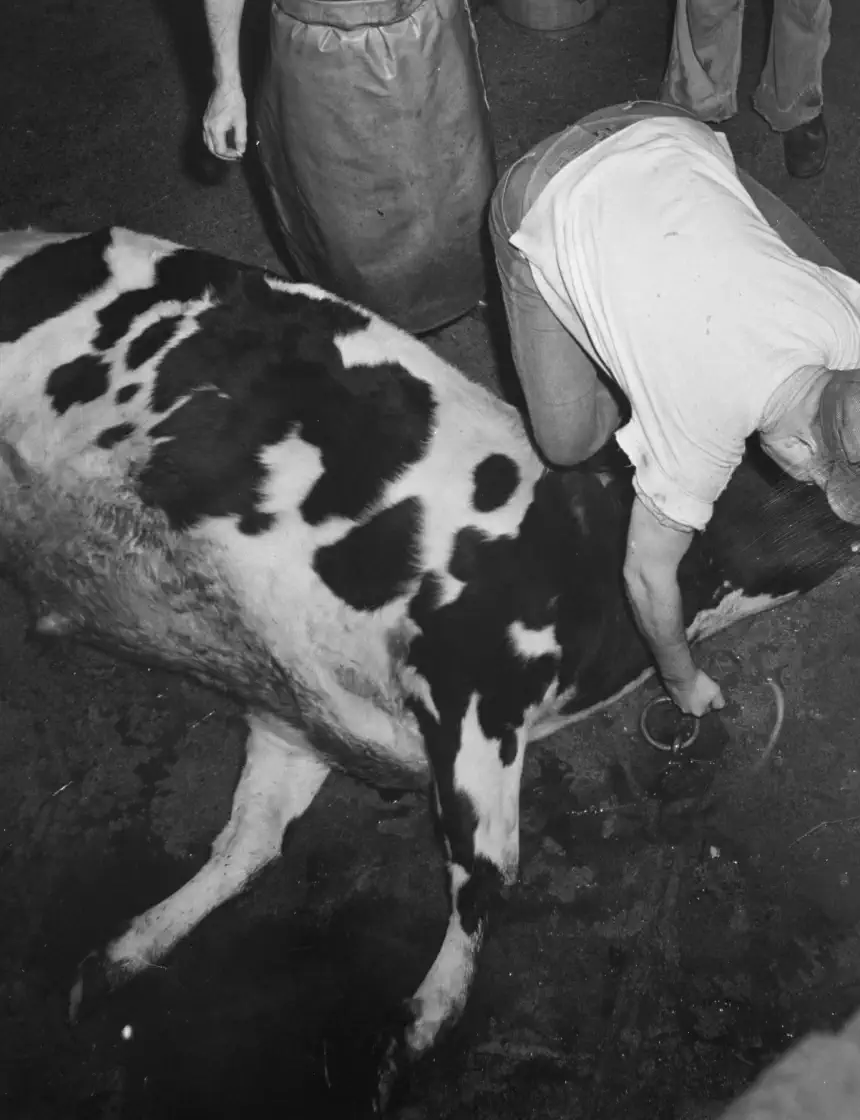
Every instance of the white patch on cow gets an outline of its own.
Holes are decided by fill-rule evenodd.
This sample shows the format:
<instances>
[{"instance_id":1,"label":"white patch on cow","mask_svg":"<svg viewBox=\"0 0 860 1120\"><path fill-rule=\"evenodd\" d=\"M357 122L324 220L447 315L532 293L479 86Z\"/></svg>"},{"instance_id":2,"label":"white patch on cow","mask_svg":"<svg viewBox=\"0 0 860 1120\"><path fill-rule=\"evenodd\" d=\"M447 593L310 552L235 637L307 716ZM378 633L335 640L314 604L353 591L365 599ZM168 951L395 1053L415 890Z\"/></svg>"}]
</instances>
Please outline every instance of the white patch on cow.
<instances>
[{"instance_id":1,"label":"white patch on cow","mask_svg":"<svg viewBox=\"0 0 860 1120\"><path fill-rule=\"evenodd\" d=\"M447 606L456 601L459 597L466 585L464 582L456 578L446 571L437 574L439 582L439 607Z\"/></svg>"},{"instance_id":2,"label":"white patch on cow","mask_svg":"<svg viewBox=\"0 0 860 1120\"><path fill-rule=\"evenodd\" d=\"M138 238L117 227L113 232L112 240L105 253L105 260L118 286L124 290L128 290L153 287L156 276L156 268L158 261L166 255L175 251L175 247L154 238L144 251L141 251Z\"/></svg>"},{"instance_id":3,"label":"white patch on cow","mask_svg":"<svg viewBox=\"0 0 860 1120\"><path fill-rule=\"evenodd\" d=\"M550 625L538 630L526 628L520 621L513 621L508 630L508 636L512 647L519 656L526 660L532 660L549 654L554 655L560 653L560 648L556 640L554 626Z\"/></svg>"},{"instance_id":4,"label":"white patch on cow","mask_svg":"<svg viewBox=\"0 0 860 1120\"><path fill-rule=\"evenodd\" d=\"M38 462L53 458L53 454L43 452L43 447L52 445L58 450L80 425L80 408L69 409L62 426L45 393L46 375L59 366L91 352L93 338L98 328L96 315L100 305L95 297L90 297L59 318L46 320L35 326L15 342L0 345L0 366L3 372L3 395L4 421L10 432L10 440L27 461ZM29 448L18 442L17 432L27 432Z\"/></svg>"},{"instance_id":5,"label":"white patch on cow","mask_svg":"<svg viewBox=\"0 0 860 1120\"><path fill-rule=\"evenodd\" d=\"M388 636L401 625L406 599L402 596L375 612L355 611L331 592L312 568L315 549L339 541L354 525L348 519L334 518L310 527L292 505L280 505L287 487L297 484L288 471L271 482L267 497L280 492L278 520L272 529L253 537L239 532L233 518L212 518L197 527L194 535L205 536L216 549L218 566L253 627L287 670L300 696L314 709L306 714L329 725L337 734L375 745L376 751L390 753L393 762L413 770L424 770L427 760L414 717L407 709L398 676L399 666L393 665ZM269 450L285 465L293 452L297 478L306 482L319 471L319 452L295 437Z\"/></svg>"},{"instance_id":6,"label":"white patch on cow","mask_svg":"<svg viewBox=\"0 0 860 1120\"><path fill-rule=\"evenodd\" d=\"M525 735L522 729L516 730L516 755L509 765L502 765L499 740L489 740L482 730L478 716L479 697L473 694L462 722L460 742L454 765L454 789L468 797L476 813L474 844L476 856L482 856L498 868L506 884L516 881L519 859L519 804L520 782L524 757Z\"/></svg>"},{"instance_id":7,"label":"white patch on cow","mask_svg":"<svg viewBox=\"0 0 860 1120\"><path fill-rule=\"evenodd\" d=\"M132 279L138 274L136 265L131 265L133 260L147 258L153 263L183 250L183 246L176 242L150 234L143 234L121 226L115 226L112 230L112 245L108 252L114 251L116 256L111 258L115 265L117 275L127 290L140 286Z\"/></svg>"},{"instance_id":8,"label":"white patch on cow","mask_svg":"<svg viewBox=\"0 0 860 1120\"><path fill-rule=\"evenodd\" d=\"M690 642L698 642L732 626L744 619L764 612L798 597L796 592L780 596L764 595L749 596L739 589L733 589L715 607L699 612L688 629L687 635Z\"/></svg>"},{"instance_id":9,"label":"white patch on cow","mask_svg":"<svg viewBox=\"0 0 860 1120\"><path fill-rule=\"evenodd\" d=\"M295 282L267 271L263 278L265 283L274 291L300 295L318 302L326 302L341 305L356 306L313 284L301 282ZM364 309L360 309L363 314L368 314Z\"/></svg>"},{"instance_id":10,"label":"white patch on cow","mask_svg":"<svg viewBox=\"0 0 860 1120\"><path fill-rule=\"evenodd\" d=\"M234 795L230 819L213 843L210 859L193 878L169 898L134 919L125 933L106 947L106 962L110 974L133 975L159 960L216 908L240 892L254 875L279 855L286 826L305 812L313 800L330 770L313 750L301 732L277 720L251 717L245 764Z\"/></svg>"},{"instance_id":11,"label":"white patch on cow","mask_svg":"<svg viewBox=\"0 0 860 1120\"><path fill-rule=\"evenodd\" d=\"M406 1033L406 1043L413 1054L420 1054L433 1044L441 1028L454 1023L462 1012L469 995L475 972L476 957L481 945L482 937L480 933L470 936L463 930L457 907L457 898L469 876L464 869L453 864L449 869L450 890L453 904L443 944L433 964L412 999L416 1017Z\"/></svg>"},{"instance_id":12,"label":"white patch on cow","mask_svg":"<svg viewBox=\"0 0 860 1120\"><path fill-rule=\"evenodd\" d=\"M440 715L433 699L429 684L424 676L417 672L413 666L405 665L401 671L400 678L404 690L408 695L421 702L426 709L438 722Z\"/></svg>"},{"instance_id":13,"label":"white patch on cow","mask_svg":"<svg viewBox=\"0 0 860 1120\"><path fill-rule=\"evenodd\" d=\"M399 363L413 376L426 382L433 391L436 424L426 453L387 486L386 501L391 505L415 495L423 500L424 524L422 566L440 573L447 571L457 532L473 526L491 537L515 535L531 500L535 484L544 469L528 442L518 412L489 390L469 380L419 340L374 316L366 329L339 336L337 342L345 366ZM473 471L482 460L496 453L513 459L522 476L513 496L499 509L481 514L473 508ZM460 587L446 588L446 595L455 599Z\"/></svg>"},{"instance_id":14,"label":"white patch on cow","mask_svg":"<svg viewBox=\"0 0 860 1120\"><path fill-rule=\"evenodd\" d=\"M401 332L391 324L372 316L365 328L336 336L335 343L346 370L356 366L377 366L391 362L405 365L409 372L431 382L434 380L433 368L440 359L431 351L423 349L417 368L410 362L405 362L404 338Z\"/></svg>"},{"instance_id":15,"label":"white patch on cow","mask_svg":"<svg viewBox=\"0 0 860 1120\"><path fill-rule=\"evenodd\" d=\"M260 506L262 510L279 518L289 518L301 523L294 526L294 531L300 531L303 524L308 533L312 530L297 513L299 507L323 474L322 454L319 448L303 439L299 433L292 433L278 443L264 448L260 456L261 462L268 474L262 489Z\"/></svg>"},{"instance_id":16,"label":"white patch on cow","mask_svg":"<svg viewBox=\"0 0 860 1120\"><path fill-rule=\"evenodd\" d=\"M470 381L425 343L402 329L375 315L370 315L368 325L361 330L348 332L336 337L335 342L346 369L356 366L377 366L391 363L403 366L412 376L422 380L444 394L458 394L459 389L473 401L469 412L474 412L474 402L485 397L505 411L511 408L498 397L476 383ZM468 413L463 419L468 423Z\"/></svg>"}]
</instances>

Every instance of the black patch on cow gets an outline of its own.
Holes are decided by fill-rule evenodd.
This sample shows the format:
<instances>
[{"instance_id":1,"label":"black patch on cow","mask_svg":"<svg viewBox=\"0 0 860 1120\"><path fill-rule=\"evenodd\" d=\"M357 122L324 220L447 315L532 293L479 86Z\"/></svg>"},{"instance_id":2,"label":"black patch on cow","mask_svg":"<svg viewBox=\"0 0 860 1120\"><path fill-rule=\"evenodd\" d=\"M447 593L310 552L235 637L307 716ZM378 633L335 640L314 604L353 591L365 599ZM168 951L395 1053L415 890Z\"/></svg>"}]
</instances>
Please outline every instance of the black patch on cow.
<instances>
[{"instance_id":1,"label":"black patch on cow","mask_svg":"<svg viewBox=\"0 0 860 1120\"><path fill-rule=\"evenodd\" d=\"M139 391L142 387L140 383L131 383L120 388L115 395L115 402L120 405L129 402Z\"/></svg>"},{"instance_id":2,"label":"black patch on cow","mask_svg":"<svg viewBox=\"0 0 860 1120\"><path fill-rule=\"evenodd\" d=\"M109 349L128 333L135 319L159 303L170 301L182 303L199 300L208 292L218 301L232 289L243 270L242 265L213 254L197 250L179 249L161 258L156 265L154 281L151 285L122 293L98 314L100 329L95 341L96 348Z\"/></svg>"},{"instance_id":3,"label":"black patch on cow","mask_svg":"<svg viewBox=\"0 0 860 1120\"><path fill-rule=\"evenodd\" d=\"M629 467L615 488L611 475L609 488L594 472L549 472L539 480L516 532L498 538L467 525L457 534L447 570L464 584L455 599L443 603L428 580L419 606L413 603L412 613L421 626L410 647L409 662L428 684L438 722L426 714L422 726L444 812L451 821L463 816L454 799L453 772L467 709L476 697L477 718L487 740L488 766L511 766L516 756L517 734L529 709L541 701L556 678L560 688L579 683L572 710L610 695L648 665L648 654L634 627L623 585L622 567L632 494ZM514 622L532 631L552 627L562 653L524 659L511 644L509 633Z\"/></svg>"},{"instance_id":4,"label":"black patch on cow","mask_svg":"<svg viewBox=\"0 0 860 1120\"><path fill-rule=\"evenodd\" d=\"M460 743L460 721L446 711L438 722L420 700L413 700L410 704L423 735L432 766L438 805L438 824L448 844L451 862L466 870L470 876L459 892L455 905L465 932L471 936L477 932L481 923L485 920L491 899L496 895L501 884L500 871L486 857L475 854L475 834L479 819L474 804L468 794L454 788L454 766Z\"/></svg>"},{"instance_id":5,"label":"black patch on cow","mask_svg":"<svg viewBox=\"0 0 860 1120\"><path fill-rule=\"evenodd\" d=\"M421 581L419 588L412 600L409 607L409 615L412 621L421 628L429 621L442 599L442 583L440 579L435 573L430 572L425 574Z\"/></svg>"},{"instance_id":6,"label":"black patch on cow","mask_svg":"<svg viewBox=\"0 0 860 1120\"><path fill-rule=\"evenodd\" d=\"M422 516L421 504L414 498L409 498L372 516L369 520L351 530L337 543L318 549L312 565L320 578L335 595L355 610L370 611L379 609L403 593L419 573L417 558Z\"/></svg>"},{"instance_id":7,"label":"black patch on cow","mask_svg":"<svg viewBox=\"0 0 860 1120\"><path fill-rule=\"evenodd\" d=\"M502 883L500 871L486 858L478 855L474 862L470 877L464 884L459 892L456 903L456 907L463 930L470 937L477 934L486 921L492 902L499 896Z\"/></svg>"},{"instance_id":8,"label":"black patch on cow","mask_svg":"<svg viewBox=\"0 0 860 1120\"><path fill-rule=\"evenodd\" d=\"M504 767L508 767L513 764L517 757L517 740L516 729L509 729L503 732L500 742L499 751L499 757L501 762Z\"/></svg>"},{"instance_id":9,"label":"black patch on cow","mask_svg":"<svg viewBox=\"0 0 860 1120\"><path fill-rule=\"evenodd\" d=\"M198 331L171 351L159 368L151 404L155 412L167 411L178 399L204 384L215 384L219 389L232 394L237 401L252 400L256 392L270 404L279 404L285 395L290 402L305 380L312 386L321 383L324 393L332 389L327 377L336 376L354 383L356 395L364 390L359 367L345 372L334 337L356 332L368 326L368 315L333 299L315 299L296 291L271 288L262 270L233 265L234 275L215 290L217 304L198 315Z\"/></svg>"},{"instance_id":10,"label":"black patch on cow","mask_svg":"<svg viewBox=\"0 0 860 1120\"><path fill-rule=\"evenodd\" d=\"M96 439L96 444L99 448L107 450L126 439L133 434L136 429L134 424L125 422L103 430Z\"/></svg>"},{"instance_id":11,"label":"black patch on cow","mask_svg":"<svg viewBox=\"0 0 860 1120\"><path fill-rule=\"evenodd\" d=\"M260 510L255 507L239 515L238 529L244 534L253 536L262 534L272 528L276 520L274 515Z\"/></svg>"},{"instance_id":12,"label":"black patch on cow","mask_svg":"<svg viewBox=\"0 0 860 1120\"><path fill-rule=\"evenodd\" d=\"M482 531L473 527L469 527L459 531L456 535L449 563L448 571L454 578L463 582L468 582L479 575L482 558L486 553L486 546L490 538Z\"/></svg>"},{"instance_id":13,"label":"black patch on cow","mask_svg":"<svg viewBox=\"0 0 860 1120\"><path fill-rule=\"evenodd\" d=\"M182 320L182 316L172 316L157 321L148 327L130 343L127 354L126 365L129 370L135 370L156 355L174 336Z\"/></svg>"},{"instance_id":14,"label":"black patch on cow","mask_svg":"<svg viewBox=\"0 0 860 1120\"><path fill-rule=\"evenodd\" d=\"M104 395L109 390L110 376L109 366L103 358L90 354L85 354L53 370L46 381L46 393L51 399L53 408L59 416L76 404L86 404Z\"/></svg>"},{"instance_id":15,"label":"black patch on cow","mask_svg":"<svg viewBox=\"0 0 860 1120\"><path fill-rule=\"evenodd\" d=\"M496 453L488 456L475 467L473 481L474 486L472 503L475 511L485 513L499 509L507 503L516 490L520 480L520 474L518 466L509 456Z\"/></svg>"},{"instance_id":16,"label":"black patch on cow","mask_svg":"<svg viewBox=\"0 0 860 1120\"><path fill-rule=\"evenodd\" d=\"M504 765L510 765L505 759L509 757L510 743L506 742L514 730L522 726L526 710L542 699L555 674L556 660L552 655L547 654L524 662L517 658L518 664L515 668L507 658L497 660L497 666L508 689L504 693L495 681L483 683L477 713L482 732L487 738L500 741L500 756Z\"/></svg>"},{"instance_id":17,"label":"black patch on cow","mask_svg":"<svg viewBox=\"0 0 860 1120\"><path fill-rule=\"evenodd\" d=\"M194 524L204 516L238 515L243 531L260 531L270 519L258 511L265 474L261 452L292 434L320 450L323 472L302 503L302 514L312 525L334 516L358 519L382 497L386 484L421 456L432 431L434 407L430 388L398 365L344 367L335 337L363 329L370 322L364 313L333 300L312 298L292 290L273 290L258 270L245 270L222 296L223 302L200 315L197 332L171 348L160 363L150 402L156 413L172 409L182 397L189 397L151 431L152 438L169 437L155 448L139 482L142 499L165 510L175 529Z\"/></svg>"},{"instance_id":18,"label":"black patch on cow","mask_svg":"<svg viewBox=\"0 0 860 1120\"><path fill-rule=\"evenodd\" d=\"M14 264L0 278L0 343L12 343L40 324L63 314L108 282L110 274L104 255L111 242L112 231L108 228L88 235L45 246Z\"/></svg>"},{"instance_id":19,"label":"black patch on cow","mask_svg":"<svg viewBox=\"0 0 860 1120\"><path fill-rule=\"evenodd\" d=\"M569 517L561 495L539 486L516 536L494 538L470 526L458 532L449 564L450 573L465 584L455 599L442 604L429 584L419 611L414 603L412 612L421 629L410 647L409 662L427 682L440 721L436 728L428 721L422 728L443 804L449 804L449 816L459 813L453 802L453 768L461 740L463 722L473 697L477 697L477 717L488 747L508 767L516 756L516 732L524 723L526 711L543 698L557 671L557 658L551 654L524 660L511 645L508 632L514 621L535 630L554 624L559 591L565 580L563 553L569 543L564 536L578 533L575 521ZM498 764L490 754L487 764Z\"/></svg>"},{"instance_id":20,"label":"black patch on cow","mask_svg":"<svg viewBox=\"0 0 860 1120\"><path fill-rule=\"evenodd\" d=\"M650 665L650 657L634 623L623 581L623 566L633 493L629 463L619 450L622 466L609 454L600 453L594 466L547 474L538 483L531 512L535 515L530 527L533 549L552 549L559 566L554 578L556 601L555 637L562 650L558 690L577 687L571 709L578 710L616 692ZM598 466L607 484L602 483L596 472Z\"/></svg>"},{"instance_id":21,"label":"black patch on cow","mask_svg":"<svg viewBox=\"0 0 860 1120\"><path fill-rule=\"evenodd\" d=\"M325 408L314 410L312 426L302 419L302 436L321 449L324 472L301 506L302 517L313 526L331 517L358 518L381 494L383 484L399 475L409 465L419 460L430 437L434 406L431 388L399 365L386 363L378 366L350 367L333 378L332 397ZM347 442L356 454L345 452Z\"/></svg>"}]
</instances>

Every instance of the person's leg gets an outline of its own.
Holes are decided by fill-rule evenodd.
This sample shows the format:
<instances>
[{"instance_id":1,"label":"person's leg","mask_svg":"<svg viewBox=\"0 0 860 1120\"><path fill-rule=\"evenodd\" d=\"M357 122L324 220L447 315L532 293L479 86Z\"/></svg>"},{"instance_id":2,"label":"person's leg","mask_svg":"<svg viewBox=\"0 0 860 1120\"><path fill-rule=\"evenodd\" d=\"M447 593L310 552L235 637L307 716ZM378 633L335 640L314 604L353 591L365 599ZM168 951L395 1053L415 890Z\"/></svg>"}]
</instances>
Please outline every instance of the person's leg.
<instances>
[{"instance_id":1,"label":"person's leg","mask_svg":"<svg viewBox=\"0 0 860 1120\"><path fill-rule=\"evenodd\" d=\"M798 177L808 177L823 171L827 154L827 134L823 116L823 62L830 44L831 0L774 0L774 11L767 59L754 100L754 106L776 132L783 132L787 169Z\"/></svg>"},{"instance_id":2,"label":"person's leg","mask_svg":"<svg viewBox=\"0 0 860 1120\"><path fill-rule=\"evenodd\" d=\"M544 153L557 138L553 136L525 156L506 173L497 186L491 202L489 222L508 323L515 366L522 386L536 442L548 459L559 466L572 465L589 457L603 445L618 425L619 413L611 393L601 382L595 364L555 316L535 286L528 260L508 242L519 227L527 209L527 196L534 171Z\"/></svg>"},{"instance_id":3,"label":"person's leg","mask_svg":"<svg viewBox=\"0 0 860 1120\"><path fill-rule=\"evenodd\" d=\"M730 118L737 110L737 85L741 59L742 31L744 0L678 0L668 63L658 96L661 102L685 108L702 121L717 122Z\"/></svg>"}]
</instances>

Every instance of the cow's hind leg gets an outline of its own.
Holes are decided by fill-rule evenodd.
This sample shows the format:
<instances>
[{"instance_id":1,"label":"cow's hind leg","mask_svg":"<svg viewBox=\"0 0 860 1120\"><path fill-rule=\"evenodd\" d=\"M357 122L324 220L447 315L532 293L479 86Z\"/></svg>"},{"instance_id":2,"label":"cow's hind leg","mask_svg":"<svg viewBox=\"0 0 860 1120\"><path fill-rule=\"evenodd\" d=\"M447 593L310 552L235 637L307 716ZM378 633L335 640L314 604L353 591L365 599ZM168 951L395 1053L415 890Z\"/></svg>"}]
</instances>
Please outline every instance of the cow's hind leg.
<instances>
[{"instance_id":1,"label":"cow's hind leg","mask_svg":"<svg viewBox=\"0 0 860 1120\"><path fill-rule=\"evenodd\" d=\"M188 883L162 902L135 918L123 934L109 943L103 951L91 954L83 963L71 993L70 1016L74 1022L84 999L88 1002L108 988L113 988L161 959L212 911L241 891L257 873L279 855L285 828L309 807L330 769L312 750L301 732L282 724L273 726L251 717L244 767L234 794L229 822L214 841L208 862Z\"/></svg>"},{"instance_id":2,"label":"cow's hind leg","mask_svg":"<svg viewBox=\"0 0 860 1120\"><path fill-rule=\"evenodd\" d=\"M450 897L450 915L443 944L431 968L409 1002L405 1029L388 1041L378 1075L377 1111L383 1112L397 1080L409 1062L429 1050L443 1030L457 1022L465 1006L470 991L485 930L488 906L502 885L511 885L517 878L519 858L519 798L526 735L524 729L511 729L501 740L486 738L477 715L477 700L474 696L457 734L447 734L440 728L426 736L433 769L436 801L446 851Z\"/></svg>"}]
</instances>

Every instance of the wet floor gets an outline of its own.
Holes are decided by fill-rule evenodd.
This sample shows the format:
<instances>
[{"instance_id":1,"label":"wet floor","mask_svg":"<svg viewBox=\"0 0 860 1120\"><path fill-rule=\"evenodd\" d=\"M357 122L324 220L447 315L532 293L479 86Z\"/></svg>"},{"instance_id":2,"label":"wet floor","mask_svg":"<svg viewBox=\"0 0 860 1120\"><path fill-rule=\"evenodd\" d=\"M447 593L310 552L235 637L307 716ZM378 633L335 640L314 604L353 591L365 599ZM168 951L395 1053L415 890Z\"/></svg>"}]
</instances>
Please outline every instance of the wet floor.
<instances>
[{"instance_id":1,"label":"wet floor","mask_svg":"<svg viewBox=\"0 0 860 1120\"><path fill-rule=\"evenodd\" d=\"M692 760L672 763L642 743L637 720L650 691L532 749L524 777L521 882L497 908L466 1020L433 1060L416 1068L401 1110L405 1119L690 1120L713 1116L799 1033L840 1022L860 1004L860 754L857 749L858 577L850 572L806 600L711 643L708 654L733 698L727 711L706 721ZM15 1120L350 1117L362 1095L375 1032L422 978L442 939L447 911L441 861L423 797L388 800L343 778L331 778L305 818L288 833L283 857L242 897L216 913L171 957L73 1030L65 1020L69 981L80 956L192 875L226 816L241 760L242 726L232 705L195 685L74 647L29 641L23 604L0 583L0 1008L0 1114ZM181 7L141 0L7 0L0 14L0 227L33 224L79 229L111 220L257 262L275 265L253 187L238 171L207 187L186 175L184 158L199 108L205 60L198 23L175 25ZM563 43L523 34L483 7L477 19L502 169L536 140L594 108L656 90L669 26L662 2L618 0L600 22ZM740 163L796 208L855 271L860 270L860 84L855 63L860 17L848 0L836 1L826 92L834 149L827 175L814 183L792 183L781 169L779 142L746 107L728 129ZM472 375L493 383L497 374L485 325L467 318L432 341ZM744 107L765 39L758 5L750 4ZM780 738L764 758L776 713L768 674L782 681L788 706ZM266 14L251 4L251 33Z\"/></svg>"}]
</instances>

